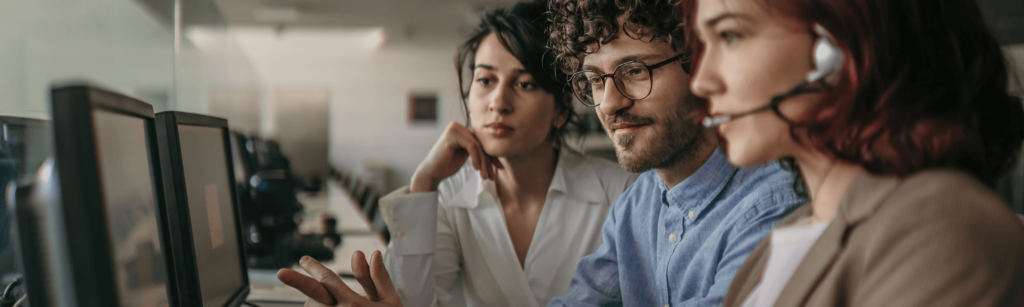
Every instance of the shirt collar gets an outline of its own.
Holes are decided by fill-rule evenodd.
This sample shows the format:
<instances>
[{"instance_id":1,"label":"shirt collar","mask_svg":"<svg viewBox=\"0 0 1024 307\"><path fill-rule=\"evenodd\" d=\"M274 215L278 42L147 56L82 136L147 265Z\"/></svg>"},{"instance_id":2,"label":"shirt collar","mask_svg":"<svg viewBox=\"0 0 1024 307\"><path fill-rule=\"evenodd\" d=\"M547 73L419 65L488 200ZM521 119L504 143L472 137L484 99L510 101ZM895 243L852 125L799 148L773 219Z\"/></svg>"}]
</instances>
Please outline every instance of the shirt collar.
<instances>
[{"instance_id":1,"label":"shirt collar","mask_svg":"<svg viewBox=\"0 0 1024 307\"><path fill-rule=\"evenodd\" d=\"M720 194L735 173L737 168L731 165L721 149L716 149L706 162L693 174L671 189L666 190L664 184L660 185L664 199L670 206L677 206L695 211L698 216Z\"/></svg>"},{"instance_id":2,"label":"shirt collar","mask_svg":"<svg viewBox=\"0 0 1024 307\"><path fill-rule=\"evenodd\" d=\"M551 184L548 190L549 196L554 192L559 192L574 200L589 203L602 203L606 202L604 189L593 168L586 164L586 157L567 149L562 149L559 154ZM493 180L482 180L477 171L472 178L473 183L465 186L460 194L471 191L477 201L464 202L458 207L473 208L478 207L482 194L487 193L494 196L496 188Z\"/></svg>"},{"instance_id":3,"label":"shirt collar","mask_svg":"<svg viewBox=\"0 0 1024 307\"><path fill-rule=\"evenodd\" d=\"M558 161L552 181L548 191L549 195L555 191L562 193L570 198L583 202L592 203L603 203L607 202L605 190L594 169L586 163L586 157L578 153L568 149L562 149L559 155Z\"/></svg>"}]
</instances>

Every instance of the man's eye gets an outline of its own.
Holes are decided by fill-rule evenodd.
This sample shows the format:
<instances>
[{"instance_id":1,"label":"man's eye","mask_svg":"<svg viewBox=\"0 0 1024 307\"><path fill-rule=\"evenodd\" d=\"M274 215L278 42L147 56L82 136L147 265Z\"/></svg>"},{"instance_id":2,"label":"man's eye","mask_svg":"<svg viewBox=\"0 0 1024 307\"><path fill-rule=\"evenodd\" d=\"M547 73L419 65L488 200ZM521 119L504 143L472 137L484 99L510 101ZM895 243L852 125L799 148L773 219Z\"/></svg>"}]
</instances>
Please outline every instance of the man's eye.
<instances>
[{"instance_id":1,"label":"man's eye","mask_svg":"<svg viewBox=\"0 0 1024 307\"><path fill-rule=\"evenodd\" d=\"M642 68L636 67L632 67L628 69L626 69L623 73L623 75L628 76L636 76L641 74L643 70Z\"/></svg>"},{"instance_id":2,"label":"man's eye","mask_svg":"<svg viewBox=\"0 0 1024 307\"><path fill-rule=\"evenodd\" d=\"M479 78L476 80L478 84L485 85L489 85L491 82L491 80L487 78Z\"/></svg>"},{"instance_id":3,"label":"man's eye","mask_svg":"<svg viewBox=\"0 0 1024 307\"><path fill-rule=\"evenodd\" d=\"M536 83L528 82L519 82L519 87L520 87L527 90L532 90L538 87Z\"/></svg>"}]
</instances>

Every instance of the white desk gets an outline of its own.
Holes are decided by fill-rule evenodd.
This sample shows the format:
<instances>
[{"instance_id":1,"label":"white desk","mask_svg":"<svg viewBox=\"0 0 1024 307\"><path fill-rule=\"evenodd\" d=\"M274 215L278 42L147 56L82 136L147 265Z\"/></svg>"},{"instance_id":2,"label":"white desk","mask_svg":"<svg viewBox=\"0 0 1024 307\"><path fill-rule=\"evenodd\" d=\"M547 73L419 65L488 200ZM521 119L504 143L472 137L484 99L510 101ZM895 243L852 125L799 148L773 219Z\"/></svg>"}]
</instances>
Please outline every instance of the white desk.
<instances>
[{"instance_id":1,"label":"white desk","mask_svg":"<svg viewBox=\"0 0 1024 307\"><path fill-rule=\"evenodd\" d=\"M361 250L369 257L372 252L378 250L386 253L387 246L380 236L372 231L372 225L362 214L356 202L352 200L351 196L334 181L329 181L327 185L327 192L318 194L300 193L298 197L308 213L330 213L338 219L338 230L342 235L342 243L335 251L335 256L333 260L324 262L325 266L339 274L352 274L351 263L351 256L356 250ZM251 293L249 300L256 302L288 302L297 303L306 301L306 296L300 292L281 283L276 277L276 270L260 270L254 269L249 271ZM363 289L355 279L343 277L342 280L355 292L364 295ZM307 273L296 264L292 269L302 273Z\"/></svg>"},{"instance_id":2,"label":"white desk","mask_svg":"<svg viewBox=\"0 0 1024 307\"><path fill-rule=\"evenodd\" d=\"M372 228L372 223L363 215L359 206L349 193L345 190L334 180L329 180L326 185L326 193L322 192L318 194L304 193L299 193L297 197L299 201L304 207L308 214L312 215L324 212L329 213L335 216L338 222L338 232L342 234L368 234L373 233Z\"/></svg>"}]
</instances>

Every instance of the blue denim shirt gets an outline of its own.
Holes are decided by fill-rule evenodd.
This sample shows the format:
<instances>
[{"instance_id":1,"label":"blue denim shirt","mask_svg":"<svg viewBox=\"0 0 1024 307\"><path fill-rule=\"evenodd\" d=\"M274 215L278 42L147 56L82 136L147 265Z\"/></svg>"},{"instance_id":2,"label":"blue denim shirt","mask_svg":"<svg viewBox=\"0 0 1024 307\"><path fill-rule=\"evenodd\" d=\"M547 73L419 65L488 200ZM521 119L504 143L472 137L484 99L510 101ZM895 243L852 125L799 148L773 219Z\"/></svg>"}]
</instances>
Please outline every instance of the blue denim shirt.
<instances>
[{"instance_id":1,"label":"blue denim shirt","mask_svg":"<svg viewBox=\"0 0 1024 307\"><path fill-rule=\"evenodd\" d=\"M617 200L602 228L603 244L593 253L580 260L567 293L552 300L547 306L720 306L733 277L747 256L782 218L802 203L791 188L793 177L777 163L746 169L738 169L730 165L721 150L716 150L698 171L669 190L655 171L644 172Z\"/></svg>"}]
</instances>

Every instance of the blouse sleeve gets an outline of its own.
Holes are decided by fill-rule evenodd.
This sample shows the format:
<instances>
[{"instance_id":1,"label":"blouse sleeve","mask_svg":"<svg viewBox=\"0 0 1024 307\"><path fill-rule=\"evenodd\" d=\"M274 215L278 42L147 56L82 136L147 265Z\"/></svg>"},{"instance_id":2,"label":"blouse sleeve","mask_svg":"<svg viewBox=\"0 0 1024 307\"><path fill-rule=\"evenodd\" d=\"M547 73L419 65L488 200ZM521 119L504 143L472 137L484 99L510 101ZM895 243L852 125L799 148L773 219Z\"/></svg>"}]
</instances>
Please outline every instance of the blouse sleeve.
<instances>
[{"instance_id":1,"label":"blouse sleeve","mask_svg":"<svg viewBox=\"0 0 1024 307\"><path fill-rule=\"evenodd\" d=\"M461 255L453 230L443 206L439 205L441 197L439 192L421 193L409 193L408 187L403 187L391 193L380 200L381 212L392 236L385 263L395 286L405 306L447 306L451 298L450 289L461 268Z\"/></svg>"}]
</instances>

